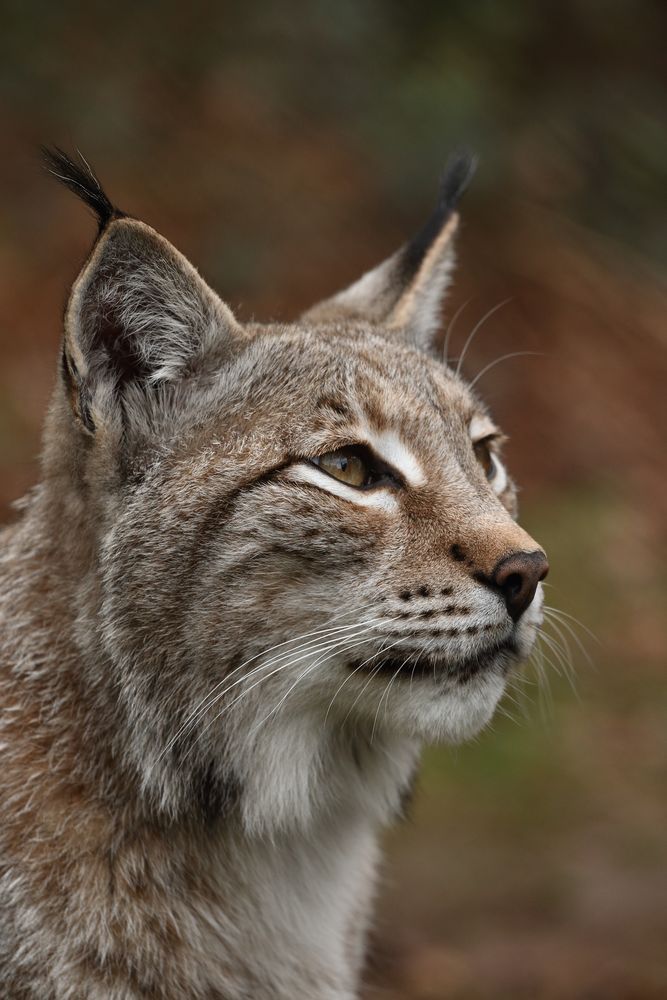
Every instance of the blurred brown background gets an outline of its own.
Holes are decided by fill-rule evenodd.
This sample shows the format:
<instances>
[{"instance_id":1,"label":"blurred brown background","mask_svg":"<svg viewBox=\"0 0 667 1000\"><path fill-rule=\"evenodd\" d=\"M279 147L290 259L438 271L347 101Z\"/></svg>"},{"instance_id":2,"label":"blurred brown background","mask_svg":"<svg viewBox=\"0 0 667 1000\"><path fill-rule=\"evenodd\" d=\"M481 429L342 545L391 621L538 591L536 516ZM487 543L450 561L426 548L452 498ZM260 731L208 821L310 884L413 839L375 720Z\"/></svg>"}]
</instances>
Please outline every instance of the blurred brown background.
<instances>
[{"instance_id":1,"label":"blurred brown background","mask_svg":"<svg viewBox=\"0 0 667 1000\"><path fill-rule=\"evenodd\" d=\"M49 140L85 152L120 206L152 223L188 254L243 318L288 318L390 253L428 212L446 153L464 143L479 152L481 169L465 201L457 280L445 320L469 299L452 334L454 357L474 325L502 299L512 300L486 320L464 360L470 378L503 353L537 350L545 355L509 358L484 374L479 386L510 435L509 463L522 484L523 519L551 555L550 603L581 620L600 641L566 618L594 662L589 663L566 628L575 671L573 683L548 647L547 688L532 669L491 729L470 747L429 751L412 821L391 834L368 981L368 998L655 998L667 996L666 635L665 326L664 264L667 151L665 124L665 4L648 0L509 0L505 2L274 2L50 3L1 0L0 60L0 517L35 479L42 417L54 376L65 293L92 241L94 226L81 206L46 179L35 146Z\"/></svg>"}]
</instances>

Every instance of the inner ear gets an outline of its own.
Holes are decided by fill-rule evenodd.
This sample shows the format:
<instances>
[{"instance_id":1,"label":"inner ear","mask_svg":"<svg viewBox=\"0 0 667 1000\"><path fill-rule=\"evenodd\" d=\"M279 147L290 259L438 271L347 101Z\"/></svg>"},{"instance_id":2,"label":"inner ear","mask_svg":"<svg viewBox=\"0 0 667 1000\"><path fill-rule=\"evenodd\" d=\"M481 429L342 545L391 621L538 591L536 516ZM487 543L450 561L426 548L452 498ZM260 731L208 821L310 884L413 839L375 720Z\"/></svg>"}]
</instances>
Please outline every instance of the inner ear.
<instances>
[{"instance_id":1,"label":"inner ear","mask_svg":"<svg viewBox=\"0 0 667 1000\"><path fill-rule=\"evenodd\" d=\"M140 384L147 393L157 383L176 381L222 361L241 332L230 310L203 280L192 265L167 240L140 221L123 218L110 222L99 238L85 267L74 286L66 314L65 333L65 354L70 385L67 391L79 394L75 411L85 426L86 398L90 397L91 422L95 424L95 399L116 397L130 383Z\"/></svg>"},{"instance_id":2,"label":"inner ear","mask_svg":"<svg viewBox=\"0 0 667 1000\"><path fill-rule=\"evenodd\" d=\"M103 312L100 317L97 334L100 344L104 345L118 382L121 385L133 380L147 379L151 373L150 367L142 358L135 343L127 334L118 316L111 312Z\"/></svg>"}]
</instances>

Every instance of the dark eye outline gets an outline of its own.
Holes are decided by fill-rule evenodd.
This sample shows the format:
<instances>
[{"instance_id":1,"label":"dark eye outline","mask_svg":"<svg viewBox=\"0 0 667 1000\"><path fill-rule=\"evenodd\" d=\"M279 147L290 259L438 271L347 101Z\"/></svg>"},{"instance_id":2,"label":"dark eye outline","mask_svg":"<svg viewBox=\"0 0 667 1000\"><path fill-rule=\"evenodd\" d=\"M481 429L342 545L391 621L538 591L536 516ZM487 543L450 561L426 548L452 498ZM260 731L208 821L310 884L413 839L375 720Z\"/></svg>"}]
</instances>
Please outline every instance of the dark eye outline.
<instances>
[{"instance_id":1,"label":"dark eye outline","mask_svg":"<svg viewBox=\"0 0 667 1000\"><path fill-rule=\"evenodd\" d=\"M475 457L485 474L487 481L492 482L495 478L498 472L498 465L496 457L491 446L493 442L497 440L500 435L493 433L472 442L472 445ZM487 463L480 455L478 449L483 446L485 455L488 459L488 470Z\"/></svg>"},{"instance_id":2,"label":"dark eye outline","mask_svg":"<svg viewBox=\"0 0 667 1000\"><path fill-rule=\"evenodd\" d=\"M308 459L309 463L334 480L352 489L366 491L381 486L404 487L404 480L396 470L376 455L366 444L352 444L339 447L315 457ZM365 482L359 486L348 483L334 475L321 465L321 459L328 455L335 455L341 453L345 453L356 456L362 463L367 473Z\"/></svg>"}]
</instances>

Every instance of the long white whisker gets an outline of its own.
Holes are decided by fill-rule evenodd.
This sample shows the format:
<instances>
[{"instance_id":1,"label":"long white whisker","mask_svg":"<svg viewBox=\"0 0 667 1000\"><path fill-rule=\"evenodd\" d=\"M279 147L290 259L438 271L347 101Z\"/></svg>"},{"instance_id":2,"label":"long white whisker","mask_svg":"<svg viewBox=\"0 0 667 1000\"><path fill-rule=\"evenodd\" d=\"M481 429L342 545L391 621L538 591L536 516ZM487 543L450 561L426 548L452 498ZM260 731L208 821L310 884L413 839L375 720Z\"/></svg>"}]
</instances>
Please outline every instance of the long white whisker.
<instances>
[{"instance_id":1,"label":"long white whisker","mask_svg":"<svg viewBox=\"0 0 667 1000\"><path fill-rule=\"evenodd\" d=\"M333 631L331 635L297 647L261 663L255 667L247 674L239 678L214 697L205 707L204 711L208 711L216 703L230 690L239 685L246 683L267 668L279 663L278 669L271 672L268 676L272 676L280 670L298 663L308 656L328 648L337 643L341 644L349 640L351 636L347 635L340 637L342 629ZM389 619L368 619L368 622L356 623L354 627L358 628L363 624L372 624L380 620L385 621Z\"/></svg>"},{"instance_id":2,"label":"long white whisker","mask_svg":"<svg viewBox=\"0 0 667 1000\"><path fill-rule=\"evenodd\" d=\"M576 617L561 609L548 605L543 605L543 610L562 616L568 619L583 630L593 640L598 644L601 645L601 641L595 634L595 633Z\"/></svg>"},{"instance_id":3,"label":"long white whisker","mask_svg":"<svg viewBox=\"0 0 667 1000\"><path fill-rule=\"evenodd\" d=\"M543 663L549 667L559 676L566 676L576 697L578 696L572 680L567 672L563 673L556 662L542 650L542 657ZM543 681L545 693L548 697L548 701L551 711L553 711L553 695L551 687L550 678L549 674L545 671L540 673L541 680ZM539 637L544 641L546 636L542 635Z\"/></svg>"},{"instance_id":4,"label":"long white whisker","mask_svg":"<svg viewBox=\"0 0 667 1000\"><path fill-rule=\"evenodd\" d=\"M443 360L446 365L448 365L448 352L451 335L452 335L456 322L466 308L473 299L469 298L457 309L449 323L447 329L443 345Z\"/></svg>"},{"instance_id":5,"label":"long white whisker","mask_svg":"<svg viewBox=\"0 0 667 1000\"><path fill-rule=\"evenodd\" d=\"M556 662L551 663L557 674L568 677L571 675L572 669L571 661L568 657L567 652L563 646L561 641L555 636L550 635L542 629L539 634L544 644L549 648L556 658Z\"/></svg>"},{"instance_id":6,"label":"long white whisker","mask_svg":"<svg viewBox=\"0 0 667 1000\"><path fill-rule=\"evenodd\" d=\"M489 310L475 326L467 338L465 342L459 358L455 374L459 376L463 362L468 349L477 333L488 319L511 301L510 297L497 304Z\"/></svg>"},{"instance_id":7,"label":"long white whisker","mask_svg":"<svg viewBox=\"0 0 667 1000\"><path fill-rule=\"evenodd\" d=\"M558 669L555 663L547 658L548 661L558 674L566 678L573 692L578 699L579 695L576 685L576 676L572 665L571 660L567 659L562 649L556 641L555 637L546 635L544 632L540 632L540 637L545 645L552 651L557 658L562 668L562 671Z\"/></svg>"},{"instance_id":8,"label":"long white whisker","mask_svg":"<svg viewBox=\"0 0 667 1000\"><path fill-rule=\"evenodd\" d=\"M540 714L543 719L549 717L545 714L553 715L553 694L551 689L550 680L545 668L545 655L544 650L541 644L535 645L535 654L539 659L535 664L538 692L538 702L540 706Z\"/></svg>"},{"instance_id":9,"label":"long white whisker","mask_svg":"<svg viewBox=\"0 0 667 1000\"><path fill-rule=\"evenodd\" d=\"M169 740L164 749L157 758L157 763L165 756L183 734L212 703L210 700L221 686L225 685L236 675L251 663L278 649L315 636L319 638L313 641L318 641L323 637L341 631L359 627L360 622L345 626L336 626L332 628L322 628L296 636L259 652L246 660L223 677L191 711L174 736ZM287 650L279 656L289 656L303 647ZM254 669L251 673L267 664L264 662ZM221 696L230 688L226 687ZM240 679L247 679L247 674ZM275 658L272 662L276 662Z\"/></svg>"},{"instance_id":10,"label":"long white whisker","mask_svg":"<svg viewBox=\"0 0 667 1000\"><path fill-rule=\"evenodd\" d=\"M530 719L530 709L531 703L529 695L526 689L533 681L524 673L511 676L508 682L508 694L511 690L510 699L514 705L515 703L524 719Z\"/></svg>"},{"instance_id":11,"label":"long white whisker","mask_svg":"<svg viewBox=\"0 0 667 1000\"><path fill-rule=\"evenodd\" d=\"M301 655L294 660L287 660L268 673L260 677L234 697L230 703L222 708L202 729L200 736L204 735L221 717L259 685L279 673L291 668L297 663L323 648L332 648L331 644L321 644ZM262 666L267 667L270 663L261 665L245 677L239 679L227 689L216 697L204 710L207 711L222 698L227 691L259 673ZM184 754L179 764L180 767L194 750L194 744ZM346 641L341 639L341 644Z\"/></svg>"},{"instance_id":12,"label":"long white whisker","mask_svg":"<svg viewBox=\"0 0 667 1000\"><path fill-rule=\"evenodd\" d=\"M326 725L328 718L336 698L341 690L348 682L364 665L368 661L364 661L359 664L351 671L348 674L336 690L328 706L324 720L324 725Z\"/></svg>"},{"instance_id":13,"label":"long white whisker","mask_svg":"<svg viewBox=\"0 0 667 1000\"><path fill-rule=\"evenodd\" d=\"M555 630L559 627L565 629L577 646L582 655L591 666L593 664L593 660L580 639L570 624L550 609L543 610L547 621Z\"/></svg>"},{"instance_id":14,"label":"long white whisker","mask_svg":"<svg viewBox=\"0 0 667 1000\"><path fill-rule=\"evenodd\" d=\"M359 699L363 694L377 673L381 668L381 663L370 675L366 683L356 697L349 709L343 721L342 725L344 725ZM383 654L390 649L404 641L404 637L403 636L388 646L384 643L378 651L367 658L363 663L359 665L359 669L364 666L374 658Z\"/></svg>"},{"instance_id":15,"label":"long white whisker","mask_svg":"<svg viewBox=\"0 0 667 1000\"><path fill-rule=\"evenodd\" d=\"M301 673L276 705L251 731L252 734L275 713L279 710L286 700L289 695L298 685L301 681L319 665L329 659L334 655L340 655L367 642L372 629L367 629L361 639L358 634L352 638L356 640L340 648L330 647Z\"/></svg>"},{"instance_id":16,"label":"long white whisker","mask_svg":"<svg viewBox=\"0 0 667 1000\"><path fill-rule=\"evenodd\" d=\"M385 687L378 703L375 714L371 731L370 742L372 745L380 709L384 700L385 696L387 696L394 681L409 659L411 654L409 654L403 662L398 667Z\"/></svg>"},{"instance_id":17,"label":"long white whisker","mask_svg":"<svg viewBox=\"0 0 667 1000\"><path fill-rule=\"evenodd\" d=\"M558 637L562 648L570 667L574 667L572 652L567 636L562 629L557 619L547 617L544 624L549 626L555 634L552 638Z\"/></svg>"},{"instance_id":18,"label":"long white whisker","mask_svg":"<svg viewBox=\"0 0 667 1000\"><path fill-rule=\"evenodd\" d=\"M503 355L486 365L475 377L468 385L468 389L473 389L477 382L491 369L501 362L512 358L526 356L537 356L541 357L545 356L545 352L529 351L516 351Z\"/></svg>"},{"instance_id":19,"label":"long white whisker","mask_svg":"<svg viewBox=\"0 0 667 1000\"><path fill-rule=\"evenodd\" d=\"M412 683L414 675L414 672L422 655L427 651L423 648L410 653L403 665L404 666L414 656L416 656L415 662L412 669L410 680L410 690L412 690ZM435 640L431 639L427 648L432 649L435 644ZM385 722L387 714L388 701L385 701ZM435 679L435 663L434 666L434 681ZM393 684L393 677L392 682Z\"/></svg>"},{"instance_id":20,"label":"long white whisker","mask_svg":"<svg viewBox=\"0 0 667 1000\"><path fill-rule=\"evenodd\" d=\"M327 644L321 644L316 650L310 649L294 660L289 660L267 674L261 677L238 695L206 724L202 730L202 735L206 733L223 715L259 685L277 674L296 665L300 661L323 648ZM335 650L337 646L343 646L351 637L347 637L328 646L331 651ZM238 680L233 686L248 680L248 676ZM183 757L184 762L192 751L192 746ZM367 641L367 636L358 643ZM222 696L218 694L216 701ZM212 707L213 702L208 707Z\"/></svg>"},{"instance_id":21,"label":"long white whisker","mask_svg":"<svg viewBox=\"0 0 667 1000\"><path fill-rule=\"evenodd\" d=\"M514 724L518 726L519 725L519 721L515 715L501 702L498 706L496 710L499 715L503 716L508 719Z\"/></svg>"}]
</instances>

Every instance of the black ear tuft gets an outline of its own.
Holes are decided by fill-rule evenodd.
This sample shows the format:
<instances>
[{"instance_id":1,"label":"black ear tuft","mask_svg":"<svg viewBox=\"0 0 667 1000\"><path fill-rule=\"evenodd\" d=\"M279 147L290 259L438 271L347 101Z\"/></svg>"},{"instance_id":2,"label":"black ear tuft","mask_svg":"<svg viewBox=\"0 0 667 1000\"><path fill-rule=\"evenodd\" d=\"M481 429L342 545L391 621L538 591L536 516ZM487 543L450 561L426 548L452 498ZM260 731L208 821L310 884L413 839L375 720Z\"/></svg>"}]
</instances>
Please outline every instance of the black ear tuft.
<instances>
[{"instance_id":1,"label":"black ear tuft","mask_svg":"<svg viewBox=\"0 0 667 1000\"><path fill-rule=\"evenodd\" d=\"M477 166L477 157L469 151L463 150L450 156L441 177L437 205L428 220L422 228L405 247L403 258L403 265L408 273L416 272L433 242L455 210L460 199L475 174Z\"/></svg>"},{"instance_id":2,"label":"black ear tuft","mask_svg":"<svg viewBox=\"0 0 667 1000\"><path fill-rule=\"evenodd\" d=\"M446 213L452 213L476 173L478 160L475 154L468 150L460 150L450 156L443 172L440 183L439 204Z\"/></svg>"},{"instance_id":3,"label":"black ear tuft","mask_svg":"<svg viewBox=\"0 0 667 1000\"><path fill-rule=\"evenodd\" d=\"M80 162L76 162L57 146L49 148L44 145L41 149L45 162L46 168L71 191L81 199L95 214L98 220L100 233L111 220L124 217L124 213L115 208L105 193L96 175L81 153L78 154Z\"/></svg>"},{"instance_id":4,"label":"black ear tuft","mask_svg":"<svg viewBox=\"0 0 667 1000\"><path fill-rule=\"evenodd\" d=\"M304 321L321 324L361 319L384 327L385 333L423 351L432 352L436 349L434 338L441 321L441 305L448 287L454 262L454 239L458 224L457 202L474 174L476 161L470 153L462 152L450 157L441 179L436 207L414 238L347 288L311 308L303 316Z\"/></svg>"}]
</instances>

